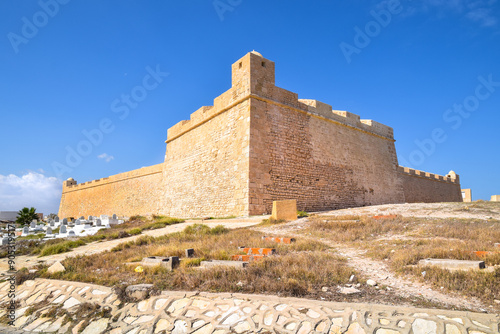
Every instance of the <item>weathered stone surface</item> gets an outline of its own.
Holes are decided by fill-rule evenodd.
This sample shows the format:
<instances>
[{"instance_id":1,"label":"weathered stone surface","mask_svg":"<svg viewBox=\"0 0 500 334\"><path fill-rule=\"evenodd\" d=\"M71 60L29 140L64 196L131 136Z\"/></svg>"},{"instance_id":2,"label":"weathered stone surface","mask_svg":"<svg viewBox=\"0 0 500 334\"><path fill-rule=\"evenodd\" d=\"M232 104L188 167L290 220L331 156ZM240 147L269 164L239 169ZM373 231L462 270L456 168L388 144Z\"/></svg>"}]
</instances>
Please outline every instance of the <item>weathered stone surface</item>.
<instances>
[{"instance_id":1,"label":"weathered stone surface","mask_svg":"<svg viewBox=\"0 0 500 334\"><path fill-rule=\"evenodd\" d=\"M273 204L271 218L278 220L297 220L297 200L282 200L280 201L273 201Z\"/></svg>"},{"instance_id":2,"label":"weathered stone surface","mask_svg":"<svg viewBox=\"0 0 500 334\"><path fill-rule=\"evenodd\" d=\"M82 334L100 334L105 332L107 328L108 324L108 319L103 318L96 321L91 322L83 331Z\"/></svg>"},{"instance_id":3,"label":"weathered stone surface","mask_svg":"<svg viewBox=\"0 0 500 334\"><path fill-rule=\"evenodd\" d=\"M142 300L148 298L149 294L153 287L153 284L140 284L136 285L131 285L127 287L125 291L128 297L131 298L138 300Z\"/></svg>"},{"instance_id":4,"label":"weathered stone surface","mask_svg":"<svg viewBox=\"0 0 500 334\"><path fill-rule=\"evenodd\" d=\"M498 315L430 309L425 310L410 308L367 304L337 303L280 297L279 301L275 298L242 294L192 293L169 291L159 296L153 296L140 302L128 303L117 308L115 304L117 296L108 288L91 284L38 279L34 281L28 281L18 287L19 296L26 292L25 297L19 298L22 305L30 298L34 303L40 298L48 298L49 307L45 312L57 302L62 303L70 313L76 311L75 304L87 302L96 303L111 310L110 318L85 319L79 323L70 322L62 327L63 319L39 318L21 316L28 306L18 309L19 317L16 321L17 326L35 332L69 332L125 334L131 332L136 333L158 333L163 331L169 333L225 333L230 332L241 333L273 331L278 332L309 333L317 332L328 333L363 333L386 334L409 333L413 334L442 332L447 334L464 333L494 333L499 324ZM7 291L0 286L0 299L4 298ZM59 295L48 295L49 290L62 291ZM95 290L103 293L94 294Z\"/></svg>"},{"instance_id":5,"label":"weathered stone surface","mask_svg":"<svg viewBox=\"0 0 500 334\"><path fill-rule=\"evenodd\" d=\"M203 268L207 268L217 266L227 266L241 268L245 268L248 264L248 262L242 261L235 261L215 260L210 260L208 261L203 261L200 263L200 267Z\"/></svg>"},{"instance_id":6,"label":"weathered stone surface","mask_svg":"<svg viewBox=\"0 0 500 334\"><path fill-rule=\"evenodd\" d=\"M398 166L392 128L371 120L362 120L359 116L346 111L333 110L330 105L314 100L299 99L297 94L276 86L274 62L251 51L232 65L232 87L214 99L214 105L202 107L190 115L190 119L180 122L167 130L167 149L163 163L80 184L72 179L64 180L59 215L65 217L85 215L116 211L121 217L137 214L163 214L171 216L196 217L263 214L272 212L272 201L296 199L298 209L309 211L387 203L462 201L459 178L455 173L440 176Z\"/></svg>"},{"instance_id":7,"label":"weathered stone surface","mask_svg":"<svg viewBox=\"0 0 500 334\"><path fill-rule=\"evenodd\" d=\"M449 259L424 259L419 261L419 266L434 266L446 269L456 270L457 269L465 270L484 269L485 265L484 261L459 260Z\"/></svg>"},{"instance_id":8,"label":"weathered stone surface","mask_svg":"<svg viewBox=\"0 0 500 334\"><path fill-rule=\"evenodd\" d=\"M437 333L437 326L436 322L428 320L420 319L420 318L413 321L412 325L412 329L414 334L432 334Z\"/></svg>"}]
</instances>

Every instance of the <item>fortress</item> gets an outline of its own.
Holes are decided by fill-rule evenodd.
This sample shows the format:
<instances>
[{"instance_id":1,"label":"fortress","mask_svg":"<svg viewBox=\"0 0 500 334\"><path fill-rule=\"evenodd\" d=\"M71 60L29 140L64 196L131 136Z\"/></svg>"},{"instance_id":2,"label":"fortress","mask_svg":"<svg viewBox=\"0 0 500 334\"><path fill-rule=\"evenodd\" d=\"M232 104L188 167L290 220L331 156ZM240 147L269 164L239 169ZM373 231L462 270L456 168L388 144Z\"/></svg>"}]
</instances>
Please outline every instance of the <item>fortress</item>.
<instances>
[{"instance_id":1,"label":"fortress","mask_svg":"<svg viewBox=\"0 0 500 334\"><path fill-rule=\"evenodd\" d=\"M214 100L214 106L203 106L192 114L189 120L182 121L168 129L165 159L163 163L80 184L71 178L64 182L58 217L73 217L114 213L123 216L157 214L179 217L188 217L257 215L270 213L274 200L297 199L298 210L317 211L380 204L415 202L462 202L459 176L452 171L445 177L399 166L395 148L392 128L371 120L360 120L360 116L344 111L333 110L330 105L315 100L299 99L297 94L275 86L275 64L253 50L232 65L232 87Z\"/></svg>"}]
</instances>

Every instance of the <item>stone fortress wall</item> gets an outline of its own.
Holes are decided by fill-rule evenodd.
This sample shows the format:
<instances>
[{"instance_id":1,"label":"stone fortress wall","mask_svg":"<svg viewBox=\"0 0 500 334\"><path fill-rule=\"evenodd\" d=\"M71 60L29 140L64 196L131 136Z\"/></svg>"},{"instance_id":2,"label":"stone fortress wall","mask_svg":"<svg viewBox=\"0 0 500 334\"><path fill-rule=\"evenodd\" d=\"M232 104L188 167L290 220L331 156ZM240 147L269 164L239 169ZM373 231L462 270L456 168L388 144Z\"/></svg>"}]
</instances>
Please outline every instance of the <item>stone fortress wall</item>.
<instances>
[{"instance_id":1,"label":"stone fortress wall","mask_svg":"<svg viewBox=\"0 0 500 334\"><path fill-rule=\"evenodd\" d=\"M159 211L159 205L158 198L160 198L163 164L159 164L146 167L131 171L92 181L78 184L74 180L70 179L63 182L63 191L58 215L61 219L65 217L96 216L103 214L117 213L121 216L131 216L137 214L157 214Z\"/></svg>"},{"instance_id":2,"label":"stone fortress wall","mask_svg":"<svg viewBox=\"0 0 500 334\"><path fill-rule=\"evenodd\" d=\"M126 216L137 214L162 214L181 217L248 215L270 213L273 200L297 199L298 210L314 211L388 203L462 201L459 177L451 171L446 177L398 166L392 128L371 120L363 120L357 115L344 111L333 110L331 106L315 100L299 99L297 94L275 86L275 63L254 52L250 52L232 65L232 87L214 100L214 105L202 107L192 114L189 120L182 121L167 130L167 146L164 163L81 184L71 179L64 182L59 217L95 215L111 212Z\"/></svg>"}]
</instances>

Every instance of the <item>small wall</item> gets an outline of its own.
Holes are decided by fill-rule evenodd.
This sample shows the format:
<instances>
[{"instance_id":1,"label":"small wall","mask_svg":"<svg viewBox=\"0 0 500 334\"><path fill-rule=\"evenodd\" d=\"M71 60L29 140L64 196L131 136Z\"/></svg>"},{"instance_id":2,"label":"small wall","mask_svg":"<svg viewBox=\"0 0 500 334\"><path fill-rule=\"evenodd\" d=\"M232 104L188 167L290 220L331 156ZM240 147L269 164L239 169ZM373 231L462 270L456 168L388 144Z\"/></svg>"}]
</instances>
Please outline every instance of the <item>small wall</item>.
<instances>
[{"instance_id":1,"label":"small wall","mask_svg":"<svg viewBox=\"0 0 500 334\"><path fill-rule=\"evenodd\" d=\"M150 166L100 179L69 186L63 185L63 191L58 215L60 218L107 214L110 215L114 213L120 216L131 216L137 214L145 215L150 214L157 214L160 206L163 164L159 164Z\"/></svg>"},{"instance_id":2,"label":"small wall","mask_svg":"<svg viewBox=\"0 0 500 334\"><path fill-rule=\"evenodd\" d=\"M398 169L399 175L402 181L404 194L406 203L417 203L421 202L425 203L440 202L462 202L462 197L460 184L458 176L454 178L428 173L421 171L399 166Z\"/></svg>"}]
</instances>

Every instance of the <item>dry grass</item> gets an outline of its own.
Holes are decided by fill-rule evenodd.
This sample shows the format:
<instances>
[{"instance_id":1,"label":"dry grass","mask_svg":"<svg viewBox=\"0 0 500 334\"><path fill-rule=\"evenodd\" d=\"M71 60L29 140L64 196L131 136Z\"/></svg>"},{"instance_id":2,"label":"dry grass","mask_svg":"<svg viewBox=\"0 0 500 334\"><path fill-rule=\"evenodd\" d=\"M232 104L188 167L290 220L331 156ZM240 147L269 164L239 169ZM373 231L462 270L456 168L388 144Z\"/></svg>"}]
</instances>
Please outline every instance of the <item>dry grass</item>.
<instances>
[{"instance_id":1,"label":"dry grass","mask_svg":"<svg viewBox=\"0 0 500 334\"><path fill-rule=\"evenodd\" d=\"M307 232L338 242L346 243L350 246L369 250L367 255L380 260L387 260L394 272L414 275L417 279L432 283L436 287L459 292L468 296L473 296L490 303L495 299L500 299L500 268L493 272L482 271L478 272L451 272L443 269L424 267L416 267L419 260L427 258L437 258L467 260L484 260L488 266L500 265L500 249L493 244L500 241L500 222L493 220L463 219L433 219L397 217L392 219L375 219L368 217L313 217ZM475 251L490 251L493 252L485 257L480 258L473 253ZM425 277L421 272L426 271Z\"/></svg>"},{"instance_id":2,"label":"dry grass","mask_svg":"<svg viewBox=\"0 0 500 334\"><path fill-rule=\"evenodd\" d=\"M63 264L66 268L66 272L49 275L43 270L39 271L42 277L97 283L109 286L142 283L153 283L158 290L170 289L259 293L270 293L289 296L305 296L325 286L347 283L354 270L347 266L345 260L329 252L327 246L319 242L299 241L290 245L284 245L262 240L262 234L248 229L228 230L222 227L210 228L204 225L193 225L181 232L157 238L144 237L132 242L122 244L113 251L91 256L66 259ZM231 255L239 253L238 246L271 247L276 249L276 255L252 263L245 269L240 269L223 267L206 269L201 269L196 266L204 259L228 260ZM186 248L194 248L196 258L182 259L181 266L171 273L162 267L146 267L142 273L135 273L132 266L124 266L126 262L138 261L147 256L183 256Z\"/></svg>"}]
</instances>

